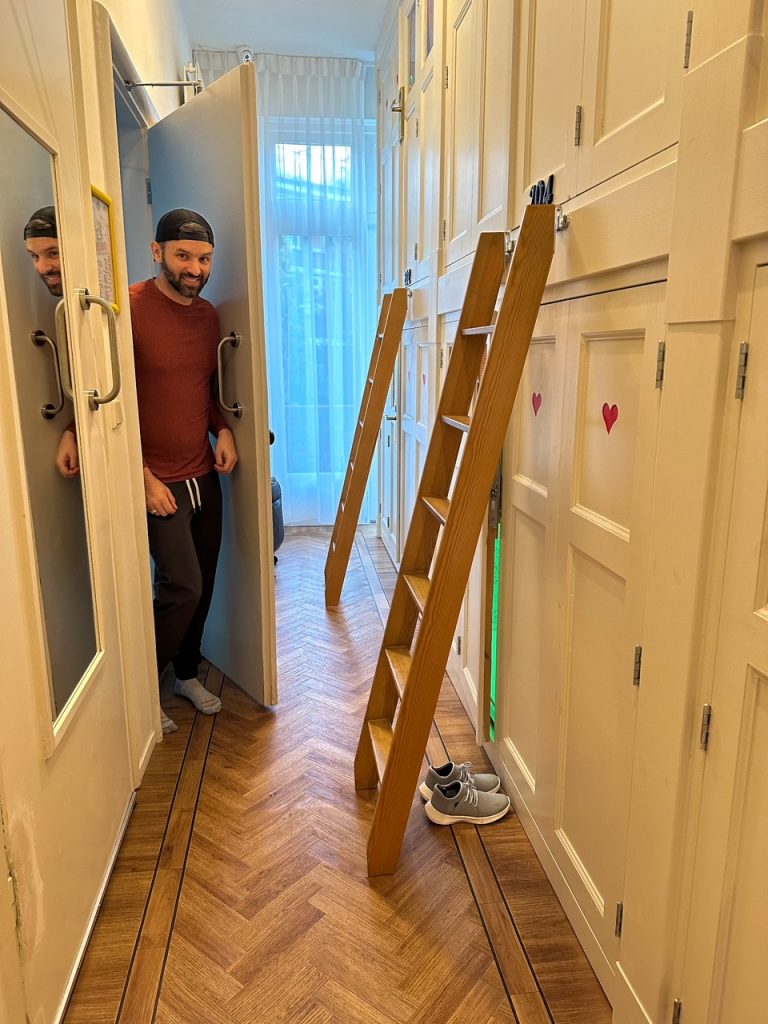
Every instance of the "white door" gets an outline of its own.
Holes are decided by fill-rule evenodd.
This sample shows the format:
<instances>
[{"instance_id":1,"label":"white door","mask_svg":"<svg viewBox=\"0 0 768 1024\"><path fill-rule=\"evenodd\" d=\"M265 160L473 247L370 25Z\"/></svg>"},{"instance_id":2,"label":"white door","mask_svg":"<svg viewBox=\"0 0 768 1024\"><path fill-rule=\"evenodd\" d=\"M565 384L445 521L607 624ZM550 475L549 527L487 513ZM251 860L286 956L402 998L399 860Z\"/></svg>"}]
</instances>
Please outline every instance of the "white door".
<instances>
[{"instance_id":1,"label":"white door","mask_svg":"<svg viewBox=\"0 0 768 1024\"><path fill-rule=\"evenodd\" d=\"M86 389L104 397L112 384L100 308L82 309L75 289L86 287L98 296L99 282L83 150L77 137L73 88L80 88L69 62L67 7L60 0L8 0L0 44L0 231L0 426L5 443L0 473L0 611L5 639L0 654L0 672L6 681L0 722L0 799L4 843L14 896L19 962L25 996L24 1019L46 1022L59 1019L105 885L132 799L132 779L113 565L114 540L127 526L111 505L107 450L118 443L112 406L89 409ZM52 316L58 300L38 277L21 237L24 224L34 209L56 204L66 325ZM53 463L66 409L47 422L41 415L41 404L57 404L58 380L51 347L33 349L29 333L46 328L60 358L62 386L72 385L78 433L81 473L64 481ZM139 568L120 577L120 586L128 593L138 586ZM6 914L0 912L3 957L9 949Z\"/></svg>"},{"instance_id":2,"label":"white door","mask_svg":"<svg viewBox=\"0 0 768 1024\"><path fill-rule=\"evenodd\" d=\"M253 64L242 64L149 130L154 217L179 206L198 210L211 222L216 242L211 276L205 295L219 309L223 339L235 331L241 339L238 347L223 346L223 377L219 382L225 404L233 408L239 402L243 415L227 415L235 437L240 460L232 476L222 478L225 502L224 533L213 601L203 640L204 655L230 678L263 705L277 704L274 579L265 334L263 317L256 91L256 73Z\"/></svg>"},{"instance_id":3,"label":"white door","mask_svg":"<svg viewBox=\"0 0 768 1024\"><path fill-rule=\"evenodd\" d=\"M768 536L766 529L768 502L768 336L768 267L757 268L749 342L748 372L740 423L713 691L711 733L706 758L697 848L692 909L681 997L684 1018L704 1024L764 1024L768 995L764 955L768 944L768 904L766 900L765 866L768 861L768 579Z\"/></svg>"},{"instance_id":4,"label":"white door","mask_svg":"<svg viewBox=\"0 0 768 1024\"><path fill-rule=\"evenodd\" d=\"M399 439L400 433L399 414L400 374L400 357L397 356L379 436L380 470L380 535L386 550L395 565L399 565L400 557L399 509L400 495L400 448Z\"/></svg>"},{"instance_id":5,"label":"white door","mask_svg":"<svg viewBox=\"0 0 768 1024\"><path fill-rule=\"evenodd\" d=\"M379 212L379 224L380 292L391 291L402 284L400 277L400 247L401 243L400 220L401 163L402 159L401 134L402 112L392 110L393 105L398 108L403 98L400 93L398 33L397 22L383 57L379 72L378 120L380 161L379 178L380 193Z\"/></svg>"}]
</instances>

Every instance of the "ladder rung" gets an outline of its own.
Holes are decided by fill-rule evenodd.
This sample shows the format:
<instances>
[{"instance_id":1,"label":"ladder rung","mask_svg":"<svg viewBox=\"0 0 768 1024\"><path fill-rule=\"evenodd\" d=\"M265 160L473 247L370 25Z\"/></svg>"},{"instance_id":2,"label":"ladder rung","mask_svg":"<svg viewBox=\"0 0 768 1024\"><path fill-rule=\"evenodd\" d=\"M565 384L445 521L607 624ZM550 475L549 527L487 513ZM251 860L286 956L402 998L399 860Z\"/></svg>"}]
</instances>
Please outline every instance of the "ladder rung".
<instances>
[{"instance_id":1,"label":"ladder rung","mask_svg":"<svg viewBox=\"0 0 768 1024\"><path fill-rule=\"evenodd\" d=\"M444 526L450 509L450 502L447 498L423 497L423 502Z\"/></svg>"},{"instance_id":2,"label":"ladder rung","mask_svg":"<svg viewBox=\"0 0 768 1024\"><path fill-rule=\"evenodd\" d=\"M486 336L494 333L495 329L495 325L488 325L484 326L480 326L471 328L466 328L461 331L461 336L479 336L484 335Z\"/></svg>"},{"instance_id":3,"label":"ladder rung","mask_svg":"<svg viewBox=\"0 0 768 1024\"><path fill-rule=\"evenodd\" d=\"M404 576L405 581L420 613L423 613L429 591L430 583L429 576L411 574Z\"/></svg>"},{"instance_id":4,"label":"ladder rung","mask_svg":"<svg viewBox=\"0 0 768 1024\"><path fill-rule=\"evenodd\" d=\"M393 647L385 649L385 653L396 688L401 699L403 696L411 663L411 657L410 650L406 647Z\"/></svg>"},{"instance_id":5,"label":"ladder rung","mask_svg":"<svg viewBox=\"0 0 768 1024\"><path fill-rule=\"evenodd\" d=\"M368 721L368 728L379 778L383 780L393 740L393 732L391 724L385 719Z\"/></svg>"},{"instance_id":6,"label":"ladder rung","mask_svg":"<svg viewBox=\"0 0 768 1024\"><path fill-rule=\"evenodd\" d=\"M465 433L469 431L471 421L471 417L467 416L453 415L442 415L441 418L443 423L456 428Z\"/></svg>"}]
</instances>

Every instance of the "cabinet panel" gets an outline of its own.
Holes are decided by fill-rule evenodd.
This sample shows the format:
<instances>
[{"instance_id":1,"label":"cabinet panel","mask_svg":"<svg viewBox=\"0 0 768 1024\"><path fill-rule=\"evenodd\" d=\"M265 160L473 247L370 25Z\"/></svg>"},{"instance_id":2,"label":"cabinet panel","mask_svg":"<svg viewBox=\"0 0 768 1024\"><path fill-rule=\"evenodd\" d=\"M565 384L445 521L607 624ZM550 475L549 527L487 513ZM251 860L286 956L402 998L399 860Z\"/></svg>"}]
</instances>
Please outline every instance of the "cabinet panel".
<instances>
[{"instance_id":1,"label":"cabinet panel","mask_svg":"<svg viewBox=\"0 0 768 1024\"><path fill-rule=\"evenodd\" d=\"M404 221L405 267L415 271L419 258L422 197L420 133L420 103L421 97L419 89L412 89L408 98L405 115L404 162L403 191L405 216Z\"/></svg>"},{"instance_id":2,"label":"cabinet panel","mask_svg":"<svg viewBox=\"0 0 768 1024\"><path fill-rule=\"evenodd\" d=\"M742 309L752 303L747 381L740 417L713 688L710 699L713 710L712 729L705 763L691 911L682 992L686 1013L705 1024L736 1021L740 1024L758 1024L764 1020L766 991L764 963L768 931L765 891L765 865L768 859L768 596L768 449L765 444L768 412L768 266L757 269L754 296L744 295Z\"/></svg>"},{"instance_id":3,"label":"cabinet panel","mask_svg":"<svg viewBox=\"0 0 768 1024\"><path fill-rule=\"evenodd\" d=\"M479 11L479 52L477 66L480 72L479 91L479 134L477 152L478 165L477 178L476 217L479 231L502 230L508 228L507 215L510 169L510 133L511 129L513 28L513 4L486 2Z\"/></svg>"},{"instance_id":4,"label":"cabinet panel","mask_svg":"<svg viewBox=\"0 0 768 1024\"><path fill-rule=\"evenodd\" d=\"M581 90L584 26L584 13L582 3L563 5L556 0L528 0L521 7L520 56L518 81L516 199L513 223L519 224L525 206L529 201L528 191L534 182L555 174L555 200L561 203L576 191L576 149L574 145L575 110Z\"/></svg>"},{"instance_id":5,"label":"cabinet panel","mask_svg":"<svg viewBox=\"0 0 768 1024\"><path fill-rule=\"evenodd\" d=\"M641 6L630 0L588 0L584 60L582 147L579 155L578 190L583 191L673 144L678 140L686 21L685 10L680 0L651 0Z\"/></svg>"},{"instance_id":6,"label":"cabinet panel","mask_svg":"<svg viewBox=\"0 0 768 1024\"><path fill-rule=\"evenodd\" d=\"M445 164L446 185L444 211L445 225L445 262L449 264L469 254L474 249L473 216L473 195L476 158L477 118L477 68L476 63L477 19L480 0L449 0L447 22L447 61L449 69L449 83L446 100L446 131Z\"/></svg>"},{"instance_id":7,"label":"cabinet panel","mask_svg":"<svg viewBox=\"0 0 768 1024\"><path fill-rule=\"evenodd\" d=\"M381 282L381 292L390 291L400 284L400 261L399 248L401 240L399 219L400 214L401 164L400 117L390 109L399 100L399 87L397 33L394 32L388 43L379 70L379 96L378 111L380 158L379 247Z\"/></svg>"}]
</instances>

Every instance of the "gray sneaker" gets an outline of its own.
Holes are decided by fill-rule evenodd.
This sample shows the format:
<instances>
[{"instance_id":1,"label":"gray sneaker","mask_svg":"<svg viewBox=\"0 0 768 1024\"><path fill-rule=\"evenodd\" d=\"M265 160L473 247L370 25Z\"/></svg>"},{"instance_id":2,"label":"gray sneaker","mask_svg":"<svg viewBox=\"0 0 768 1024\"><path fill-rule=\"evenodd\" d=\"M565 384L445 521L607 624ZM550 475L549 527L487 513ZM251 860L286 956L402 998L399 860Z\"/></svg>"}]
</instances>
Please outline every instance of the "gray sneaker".
<instances>
[{"instance_id":1,"label":"gray sneaker","mask_svg":"<svg viewBox=\"0 0 768 1024\"><path fill-rule=\"evenodd\" d=\"M435 786L430 800L425 806L426 815L433 823L441 825L450 825L460 822L468 822L474 824L485 824L497 821L507 813L510 807L510 798L503 793L483 793L468 783L457 780L447 785L439 784Z\"/></svg>"},{"instance_id":2,"label":"gray sneaker","mask_svg":"<svg viewBox=\"0 0 768 1024\"><path fill-rule=\"evenodd\" d=\"M424 800L429 800L436 785L448 785L454 781L468 782L481 792L488 793L496 793L500 787L500 779L494 774L474 774L471 770L471 762L466 762L459 764L450 761L443 765L438 767L431 766L428 770L425 779L419 787L419 791Z\"/></svg>"}]
</instances>

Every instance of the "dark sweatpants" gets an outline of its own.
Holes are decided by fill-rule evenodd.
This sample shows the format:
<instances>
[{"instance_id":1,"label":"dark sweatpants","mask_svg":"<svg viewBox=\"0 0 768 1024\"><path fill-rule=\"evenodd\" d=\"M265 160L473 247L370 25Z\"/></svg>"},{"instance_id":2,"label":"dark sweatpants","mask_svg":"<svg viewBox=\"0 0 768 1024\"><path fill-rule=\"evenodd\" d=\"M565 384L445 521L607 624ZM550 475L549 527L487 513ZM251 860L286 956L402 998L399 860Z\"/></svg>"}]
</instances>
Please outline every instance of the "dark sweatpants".
<instances>
[{"instance_id":1,"label":"dark sweatpants","mask_svg":"<svg viewBox=\"0 0 768 1024\"><path fill-rule=\"evenodd\" d=\"M200 644L212 597L222 529L222 503L220 482L216 471L193 480L167 484L179 506L174 514L165 518L148 515L149 548L156 567L154 611L158 673L161 674L171 659L178 679L196 678L201 657Z\"/></svg>"}]
</instances>

